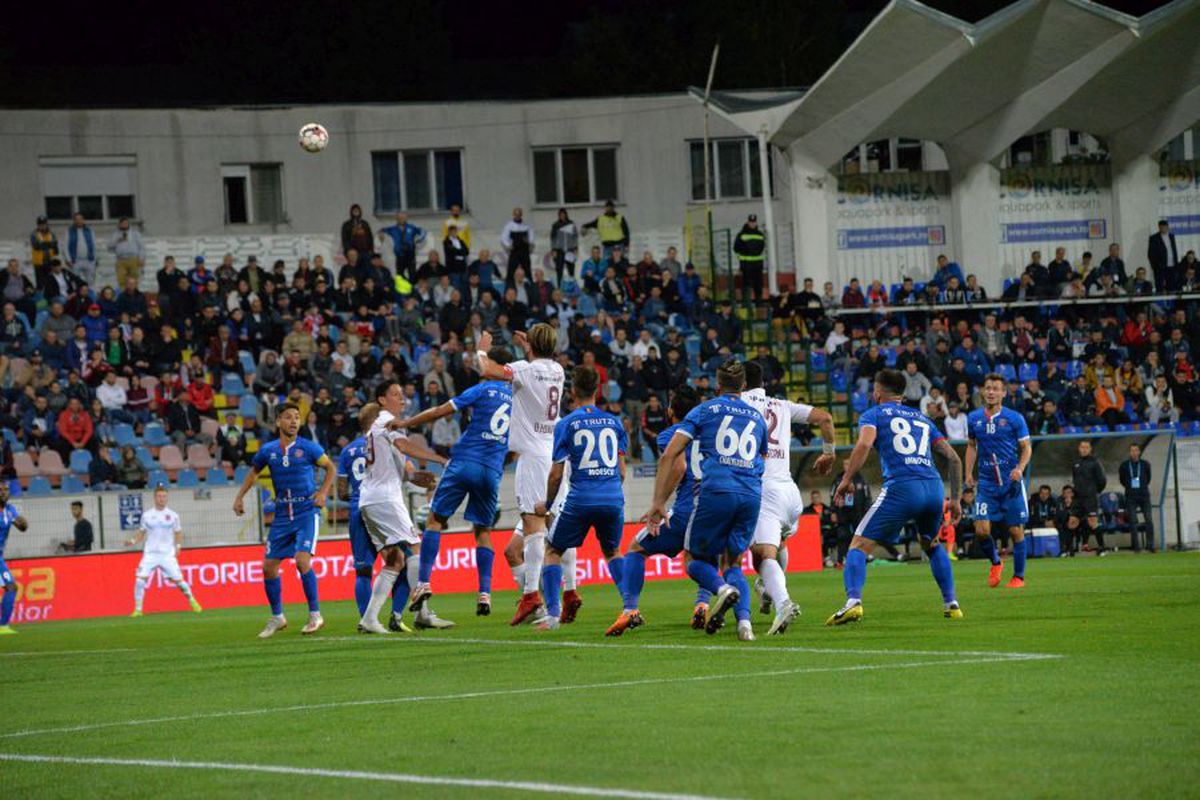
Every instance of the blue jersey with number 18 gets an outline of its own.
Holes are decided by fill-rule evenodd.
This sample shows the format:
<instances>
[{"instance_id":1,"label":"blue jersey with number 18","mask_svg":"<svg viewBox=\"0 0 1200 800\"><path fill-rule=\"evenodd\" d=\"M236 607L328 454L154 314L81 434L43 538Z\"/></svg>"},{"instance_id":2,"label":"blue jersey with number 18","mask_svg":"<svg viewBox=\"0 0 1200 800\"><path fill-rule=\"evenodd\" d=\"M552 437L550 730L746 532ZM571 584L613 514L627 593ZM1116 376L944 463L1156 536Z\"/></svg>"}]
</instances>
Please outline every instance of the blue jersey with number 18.
<instances>
[{"instance_id":1,"label":"blue jersey with number 18","mask_svg":"<svg viewBox=\"0 0 1200 800\"><path fill-rule=\"evenodd\" d=\"M575 506L609 506L614 504L623 508L624 501L618 456L628 451L628 439L622 423L615 417L592 406L582 406L560 420L554 429L553 462L570 462L570 488L566 503Z\"/></svg>"},{"instance_id":2,"label":"blue jersey with number 18","mask_svg":"<svg viewBox=\"0 0 1200 800\"><path fill-rule=\"evenodd\" d=\"M736 396L719 396L700 404L687 414L678 427L678 432L699 443L703 467L703 474L700 485L701 492L730 492L757 496L761 496L764 465L763 455L767 447L767 429L765 420L760 412Z\"/></svg>"},{"instance_id":3,"label":"blue jersey with number 18","mask_svg":"<svg viewBox=\"0 0 1200 800\"><path fill-rule=\"evenodd\" d=\"M916 410L897 403L884 403L870 408L859 417L859 428L875 427L876 433L874 447L879 454L885 486L897 482L909 480L942 480L932 458L932 446L937 440L945 438L932 421Z\"/></svg>"}]
</instances>

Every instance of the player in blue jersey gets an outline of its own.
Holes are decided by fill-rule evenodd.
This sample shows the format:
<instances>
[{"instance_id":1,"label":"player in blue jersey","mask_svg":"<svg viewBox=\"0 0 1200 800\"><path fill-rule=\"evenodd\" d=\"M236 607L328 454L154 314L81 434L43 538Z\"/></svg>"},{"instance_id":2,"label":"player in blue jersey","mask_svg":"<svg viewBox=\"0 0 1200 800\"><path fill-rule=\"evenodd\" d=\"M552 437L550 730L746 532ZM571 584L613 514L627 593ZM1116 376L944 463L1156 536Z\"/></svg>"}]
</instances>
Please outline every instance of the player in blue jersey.
<instances>
[{"instance_id":1,"label":"player in blue jersey","mask_svg":"<svg viewBox=\"0 0 1200 800\"><path fill-rule=\"evenodd\" d=\"M589 530L594 529L615 586L620 593L623 580L619 551L624 522L624 494L622 486L626 471L627 434L621 421L596 407L599 375L592 367L578 366L571 373L571 390L576 409L556 423L554 434L551 468L547 483L546 500L537 504L536 513L545 517L557 496L567 463L571 466L569 490L561 511L554 518L547 536L542 584L548 615L533 624L539 631L559 628L562 611L563 553L582 545Z\"/></svg>"},{"instance_id":2,"label":"player in blue jersey","mask_svg":"<svg viewBox=\"0 0 1200 800\"><path fill-rule=\"evenodd\" d=\"M695 407L684 417L660 458L653 502L645 518L650 525L660 525L668 516L666 503L674 487L676 459L690 446L698 441L703 467L697 499L684 533L684 548L692 556L687 568L689 576L713 595L705 620L705 632L713 635L723 624L725 614L733 607L738 621L738 638L745 641L754 640L750 619L750 589L741 568L741 557L751 543L760 513L764 457L767 447L767 426L762 414L739 397L745 385L745 366L739 361L729 358L717 371L719 396Z\"/></svg>"},{"instance_id":3,"label":"player in blue jersey","mask_svg":"<svg viewBox=\"0 0 1200 800\"><path fill-rule=\"evenodd\" d=\"M1025 525L1029 518L1027 493L1023 475L1032 455L1032 450L1027 423L1021 414L1002 405L1006 392L1004 377L993 373L985 377L981 393L984 401L984 408L973 411L968 415L968 443L965 455L966 486L976 485L976 497L974 505L975 535L991 562L988 585L995 589L1001 582L1003 567L991 530L992 521L1008 526L1013 543L1013 578L1007 583L1007 588L1023 588L1026 562ZM974 472L977 464L978 468L977 481Z\"/></svg>"},{"instance_id":4,"label":"player in blue jersey","mask_svg":"<svg viewBox=\"0 0 1200 800\"><path fill-rule=\"evenodd\" d=\"M294 558L309 609L309 620L300 633L312 634L325 625L320 613L316 575L311 568L311 558L316 549L320 526L320 515L334 481L335 467L320 445L310 440L297 438L301 422L300 408L292 403L285 403L280 409L277 419L278 438L264 444L253 457L252 467L234 499L233 510L238 517L244 514L243 498L254 486L263 469L269 471L274 490L276 509L270 528L263 566L263 584L272 614L258 638L268 638L288 625L283 610L281 581L279 574L281 560ZM315 484L315 468L324 469L324 478L319 489Z\"/></svg>"},{"instance_id":5,"label":"player in blue jersey","mask_svg":"<svg viewBox=\"0 0 1200 800\"><path fill-rule=\"evenodd\" d=\"M467 504L464 516L474 527L478 579L477 616L488 616L491 610L491 583L494 554L490 534L497 513L500 483L508 450L508 439L512 409L512 385L507 381L492 380L479 383L445 403L393 424L398 428L416 428L459 412L470 411L470 420L451 452L451 458L434 495L420 550L418 586L413 588L411 602L417 604L431 596L430 580L439 550L441 532L466 498ZM502 347L493 347L488 353L488 360L502 367L513 360L512 354Z\"/></svg>"},{"instance_id":6,"label":"player in blue jersey","mask_svg":"<svg viewBox=\"0 0 1200 800\"><path fill-rule=\"evenodd\" d=\"M14 527L23 532L28 529L28 523L15 506L9 502L9 484L5 481L0 483L0 582L3 588L3 598L0 602L0 635L9 635L17 633L9 624L14 611L18 588L4 559L4 551L11 528Z\"/></svg>"},{"instance_id":7,"label":"player in blue jersey","mask_svg":"<svg viewBox=\"0 0 1200 800\"><path fill-rule=\"evenodd\" d=\"M866 462L872 448L878 450L884 486L856 528L842 572L847 602L827 620L826 625L841 625L863 619L862 592L866 577L867 558L876 544L895 543L905 525L914 521L922 546L929 558L932 572L943 596L945 618L962 618L962 612L957 601L950 558L937 539L943 518L944 484L931 456L935 452L947 459L949 470L951 523L956 525L961 516L962 461L930 419L901 402L906 385L902 372L886 368L877 373L874 386L875 404L860 416L857 442L845 466L844 474L834 493L835 503L853 490L853 479Z\"/></svg>"}]
</instances>

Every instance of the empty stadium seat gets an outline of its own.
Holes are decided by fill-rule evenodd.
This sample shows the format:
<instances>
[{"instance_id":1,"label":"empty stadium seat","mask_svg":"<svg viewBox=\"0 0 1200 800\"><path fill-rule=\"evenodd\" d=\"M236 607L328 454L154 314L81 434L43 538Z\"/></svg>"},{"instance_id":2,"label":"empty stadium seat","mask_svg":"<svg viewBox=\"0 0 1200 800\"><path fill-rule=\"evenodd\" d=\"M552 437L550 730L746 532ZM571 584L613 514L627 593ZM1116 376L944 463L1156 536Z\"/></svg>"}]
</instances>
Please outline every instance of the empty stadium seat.
<instances>
[{"instance_id":1,"label":"empty stadium seat","mask_svg":"<svg viewBox=\"0 0 1200 800\"><path fill-rule=\"evenodd\" d=\"M71 453L69 463L70 471L76 474L86 475L89 471L89 469L93 456L88 450L76 450Z\"/></svg>"},{"instance_id":2,"label":"empty stadium seat","mask_svg":"<svg viewBox=\"0 0 1200 800\"><path fill-rule=\"evenodd\" d=\"M220 425L217 420L207 417L203 417L201 420L201 425L200 432L216 439L215 438L219 435Z\"/></svg>"},{"instance_id":3,"label":"empty stadium seat","mask_svg":"<svg viewBox=\"0 0 1200 800\"><path fill-rule=\"evenodd\" d=\"M153 488L159 485L169 486L171 482L170 478L167 472L161 469L152 469L148 471L147 486Z\"/></svg>"},{"instance_id":4,"label":"empty stadium seat","mask_svg":"<svg viewBox=\"0 0 1200 800\"><path fill-rule=\"evenodd\" d=\"M37 470L39 475L49 478L52 485L58 485L62 477L71 471L63 463L61 457L57 451L48 448L41 451L39 457Z\"/></svg>"},{"instance_id":5,"label":"empty stadium seat","mask_svg":"<svg viewBox=\"0 0 1200 800\"><path fill-rule=\"evenodd\" d=\"M240 485L245 479L247 474L251 472L252 468L247 464L241 464L234 470L234 482Z\"/></svg>"},{"instance_id":6,"label":"empty stadium seat","mask_svg":"<svg viewBox=\"0 0 1200 800\"><path fill-rule=\"evenodd\" d=\"M205 445L197 443L188 445L186 459L187 466L197 472L203 472L213 467L216 463Z\"/></svg>"},{"instance_id":7,"label":"empty stadium seat","mask_svg":"<svg viewBox=\"0 0 1200 800\"><path fill-rule=\"evenodd\" d=\"M167 434L164 427L159 423L148 423L144 429L144 442L147 446L154 447L161 447L171 444L171 439Z\"/></svg>"},{"instance_id":8,"label":"empty stadium seat","mask_svg":"<svg viewBox=\"0 0 1200 800\"><path fill-rule=\"evenodd\" d=\"M53 494L53 488L48 479L42 476L36 476L31 479L24 493L31 496L45 496Z\"/></svg>"},{"instance_id":9,"label":"empty stadium seat","mask_svg":"<svg viewBox=\"0 0 1200 800\"><path fill-rule=\"evenodd\" d=\"M195 488L199 487L200 483L198 474L194 470L188 469L184 469L179 472L176 484L179 488Z\"/></svg>"},{"instance_id":10,"label":"empty stadium seat","mask_svg":"<svg viewBox=\"0 0 1200 800\"><path fill-rule=\"evenodd\" d=\"M1083 373L1083 364L1078 360L1072 360L1067 362L1064 372L1066 379L1073 380Z\"/></svg>"},{"instance_id":11,"label":"empty stadium seat","mask_svg":"<svg viewBox=\"0 0 1200 800\"><path fill-rule=\"evenodd\" d=\"M1018 369L1019 380L1023 383L1038 379L1039 374L1037 365L1027 362L1023 362Z\"/></svg>"},{"instance_id":12,"label":"empty stadium seat","mask_svg":"<svg viewBox=\"0 0 1200 800\"><path fill-rule=\"evenodd\" d=\"M827 360L826 353L822 350L812 349L809 354L809 362L810 366L813 371L821 372L827 370Z\"/></svg>"},{"instance_id":13,"label":"empty stadium seat","mask_svg":"<svg viewBox=\"0 0 1200 800\"><path fill-rule=\"evenodd\" d=\"M187 467L182 456L177 446L171 445L165 445L160 449L159 456L159 461L162 469L174 478L177 478L179 472Z\"/></svg>"},{"instance_id":14,"label":"empty stadium seat","mask_svg":"<svg viewBox=\"0 0 1200 800\"><path fill-rule=\"evenodd\" d=\"M14 461L14 467L19 483L24 487L28 487L31 479L38 474L36 465L30 453L26 452L15 452L13 457Z\"/></svg>"},{"instance_id":15,"label":"empty stadium seat","mask_svg":"<svg viewBox=\"0 0 1200 800\"><path fill-rule=\"evenodd\" d=\"M158 462L148 448L144 446L140 446L135 448L135 453L138 459L147 470L153 470L159 467Z\"/></svg>"},{"instance_id":16,"label":"empty stadium seat","mask_svg":"<svg viewBox=\"0 0 1200 800\"><path fill-rule=\"evenodd\" d=\"M214 467L207 470L205 474L205 484L211 487L216 486L223 486L228 485L229 481L228 477L223 468L218 467Z\"/></svg>"},{"instance_id":17,"label":"empty stadium seat","mask_svg":"<svg viewBox=\"0 0 1200 800\"><path fill-rule=\"evenodd\" d=\"M252 353L246 350L239 350L239 362L244 372L248 375L257 371L257 366L254 360Z\"/></svg>"},{"instance_id":18,"label":"empty stadium seat","mask_svg":"<svg viewBox=\"0 0 1200 800\"><path fill-rule=\"evenodd\" d=\"M221 392L228 397L233 398L239 397L246 392L246 387L242 380L241 376L235 373L225 373L222 377L221 388Z\"/></svg>"},{"instance_id":19,"label":"empty stadium seat","mask_svg":"<svg viewBox=\"0 0 1200 800\"><path fill-rule=\"evenodd\" d=\"M238 405L238 414L243 417L253 418L257 419L258 413L258 401L256 397L250 394L245 394L240 397Z\"/></svg>"},{"instance_id":20,"label":"empty stadium seat","mask_svg":"<svg viewBox=\"0 0 1200 800\"><path fill-rule=\"evenodd\" d=\"M1015 369L1011 364L1004 363L1000 363L995 366L995 371L1003 377L1007 381L1014 381L1017 377L1017 373Z\"/></svg>"},{"instance_id":21,"label":"empty stadium seat","mask_svg":"<svg viewBox=\"0 0 1200 800\"><path fill-rule=\"evenodd\" d=\"M61 490L65 493L81 493L85 492L87 488L79 477L72 475L66 475L62 481Z\"/></svg>"},{"instance_id":22,"label":"empty stadium seat","mask_svg":"<svg viewBox=\"0 0 1200 800\"><path fill-rule=\"evenodd\" d=\"M119 423L113 426L113 435L115 443L120 447L131 446L136 446L139 442L136 436L133 426L125 423Z\"/></svg>"}]
</instances>

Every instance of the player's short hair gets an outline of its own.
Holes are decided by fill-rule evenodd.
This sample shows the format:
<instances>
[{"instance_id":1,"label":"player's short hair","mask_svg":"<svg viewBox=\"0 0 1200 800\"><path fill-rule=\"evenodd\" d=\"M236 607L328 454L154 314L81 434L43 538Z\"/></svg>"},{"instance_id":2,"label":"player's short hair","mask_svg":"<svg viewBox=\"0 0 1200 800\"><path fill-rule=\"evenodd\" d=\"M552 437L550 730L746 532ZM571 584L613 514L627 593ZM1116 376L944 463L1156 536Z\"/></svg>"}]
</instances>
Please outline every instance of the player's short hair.
<instances>
[{"instance_id":1,"label":"player's short hair","mask_svg":"<svg viewBox=\"0 0 1200 800\"><path fill-rule=\"evenodd\" d=\"M512 352L506 348L501 346L493 346L487 353L489 360L499 365L505 365L510 363L515 360Z\"/></svg>"},{"instance_id":2,"label":"player's short hair","mask_svg":"<svg viewBox=\"0 0 1200 800\"><path fill-rule=\"evenodd\" d=\"M545 323L537 323L527 332L527 338L533 351L533 355L538 358L550 358L554 356L557 344L557 329Z\"/></svg>"},{"instance_id":3,"label":"player's short hair","mask_svg":"<svg viewBox=\"0 0 1200 800\"><path fill-rule=\"evenodd\" d=\"M685 384L676 388L671 398L670 409L676 421L681 421L694 408L700 403L699 393L690 385Z\"/></svg>"},{"instance_id":4,"label":"player's short hair","mask_svg":"<svg viewBox=\"0 0 1200 800\"><path fill-rule=\"evenodd\" d=\"M902 396L908 383L903 374L897 370L888 368L881 370L875 375L875 384L885 390L890 396Z\"/></svg>"},{"instance_id":5,"label":"player's short hair","mask_svg":"<svg viewBox=\"0 0 1200 800\"><path fill-rule=\"evenodd\" d=\"M597 391L599 380L599 374L595 369L589 366L580 365L574 368L571 374L572 392L576 398L582 399L594 396Z\"/></svg>"},{"instance_id":6,"label":"player's short hair","mask_svg":"<svg viewBox=\"0 0 1200 800\"><path fill-rule=\"evenodd\" d=\"M70 505L73 508L82 508L84 504L80 501L76 500L71 502Z\"/></svg>"},{"instance_id":7,"label":"player's short hair","mask_svg":"<svg viewBox=\"0 0 1200 800\"><path fill-rule=\"evenodd\" d=\"M300 408L299 404L289 401L280 406L278 411L277 418L288 411L294 411L300 414Z\"/></svg>"},{"instance_id":8,"label":"player's short hair","mask_svg":"<svg viewBox=\"0 0 1200 800\"><path fill-rule=\"evenodd\" d=\"M748 390L759 388L763 386L763 371L761 365L754 361L749 361L744 364L745 372L745 389Z\"/></svg>"},{"instance_id":9,"label":"player's short hair","mask_svg":"<svg viewBox=\"0 0 1200 800\"><path fill-rule=\"evenodd\" d=\"M393 385L400 386L400 382L394 379L381 382L375 390L374 395L376 401L385 397Z\"/></svg>"},{"instance_id":10,"label":"player's short hair","mask_svg":"<svg viewBox=\"0 0 1200 800\"><path fill-rule=\"evenodd\" d=\"M983 383L985 384L992 381L999 381L1003 385L1007 385L1007 382L1003 376L998 373L992 372L984 376Z\"/></svg>"},{"instance_id":11,"label":"player's short hair","mask_svg":"<svg viewBox=\"0 0 1200 800\"><path fill-rule=\"evenodd\" d=\"M735 358L729 358L718 367L717 374L718 387L723 391L741 391L746 383L746 372L744 363Z\"/></svg>"},{"instance_id":12,"label":"player's short hair","mask_svg":"<svg viewBox=\"0 0 1200 800\"><path fill-rule=\"evenodd\" d=\"M357 418L360 431L364 433L368 431L373 424L381 409L380 404L371 402L364 405L360 410Z\"/></svg>"}]
</instances>

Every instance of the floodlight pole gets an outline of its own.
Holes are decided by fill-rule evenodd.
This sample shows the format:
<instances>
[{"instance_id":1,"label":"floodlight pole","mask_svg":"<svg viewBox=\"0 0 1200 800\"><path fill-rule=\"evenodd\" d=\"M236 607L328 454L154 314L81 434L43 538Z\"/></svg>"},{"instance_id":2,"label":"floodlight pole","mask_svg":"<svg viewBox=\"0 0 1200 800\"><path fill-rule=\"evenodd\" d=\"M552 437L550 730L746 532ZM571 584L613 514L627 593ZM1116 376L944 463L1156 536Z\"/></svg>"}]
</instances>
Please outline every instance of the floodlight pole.
<instances>
[{"instance_id":1,"label":"floodlight pole","mask_svg":"<svg viewBox=\"0 0 1200 800\"><path fill-rule=\"evenodd\" d=\"M712 197L710 176L711 168L711 145L709 123L709 105L710 95L719 53L719 40L714 46L706 83L703 103L704 111L704 158L703 162L704 180L705 216L709 249L709 268L714 284L716 275L715 240L713 231L711 201Z\"/></svg>"}]
</instances>

